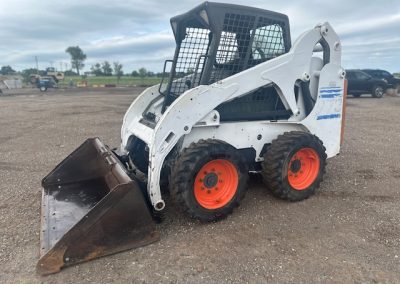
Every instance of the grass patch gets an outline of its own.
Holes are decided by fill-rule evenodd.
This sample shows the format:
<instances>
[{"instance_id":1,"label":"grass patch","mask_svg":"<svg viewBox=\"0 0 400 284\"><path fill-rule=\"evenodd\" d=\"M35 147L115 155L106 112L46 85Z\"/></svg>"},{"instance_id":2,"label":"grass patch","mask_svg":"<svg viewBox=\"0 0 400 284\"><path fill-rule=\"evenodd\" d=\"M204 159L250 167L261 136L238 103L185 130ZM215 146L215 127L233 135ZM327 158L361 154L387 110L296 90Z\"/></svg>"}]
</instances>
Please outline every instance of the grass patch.
<instances>
[{"instance_id":1,"label":"grass patch","mask_svg":"<svg viewBox=\"0 0 400 284\"><path fill-rule=\"evenodd\" d=\"M161 78L157 77L147 77L143 78L127 76L120 77L119 83L116 76L102 76L88 77L84 79L80 76L66 76L64 80L59 82L58 85L61 87L65 87L69 86L71 80L73 82L74 86L86 80L88 84L88 86L99 85L111 84L127 86L136 86L143 85L150 86L158 84L161 82Z\"/></svg>"}]
</instances>

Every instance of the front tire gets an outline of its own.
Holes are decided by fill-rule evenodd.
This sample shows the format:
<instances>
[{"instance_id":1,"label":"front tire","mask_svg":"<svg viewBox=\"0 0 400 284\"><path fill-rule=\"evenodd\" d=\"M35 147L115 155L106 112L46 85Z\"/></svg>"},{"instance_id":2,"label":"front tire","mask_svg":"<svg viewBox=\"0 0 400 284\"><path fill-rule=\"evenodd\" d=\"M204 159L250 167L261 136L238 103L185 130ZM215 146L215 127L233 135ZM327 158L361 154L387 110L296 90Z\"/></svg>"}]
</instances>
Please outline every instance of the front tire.
<instances>
[{"instance_id":1,"label":"front tire","mask_svg":"<svg viewBox=\"0 0 400 284\"><path fill-rule=\"evenodd\" d=\"M262 164L263 171L262 172L264 182L275 196L282 199L292 201L298 201L306 199L315 193L321 182L325 173L326 161L327 156L325 152L325 148L322 143L316 136L302 132L292 131L294 132L287 132L275 139L268 150L264 155L264 160Z\"/></svg>"},{"instance_id":2,"label":"front tire","mask_svg":"<svg viewBox=\"0 0 400 284\"><path fill-rule=\"evenodd\" d=\"M237 207L244 196L247 188L248 172L248 167L245 160L235 148L221 141L208 139L193 143L189 147L184 149L179 155L172 169L170 188L171 197L179 209L193 218L203 221L213 221L224 218L232 212L235 207Z\"/></svg>"},{"instance_id":3,"label":"front tire","mask_svg":"<svg viewBox=\"0 0 400 284\"><path fill-rule=\"evenodd\" d=\"M372 97L377 98L382 98L384 94L384 88L382 86L378 85L377 85L373 87L372 92Z\"/></svg>"}]
</instances>

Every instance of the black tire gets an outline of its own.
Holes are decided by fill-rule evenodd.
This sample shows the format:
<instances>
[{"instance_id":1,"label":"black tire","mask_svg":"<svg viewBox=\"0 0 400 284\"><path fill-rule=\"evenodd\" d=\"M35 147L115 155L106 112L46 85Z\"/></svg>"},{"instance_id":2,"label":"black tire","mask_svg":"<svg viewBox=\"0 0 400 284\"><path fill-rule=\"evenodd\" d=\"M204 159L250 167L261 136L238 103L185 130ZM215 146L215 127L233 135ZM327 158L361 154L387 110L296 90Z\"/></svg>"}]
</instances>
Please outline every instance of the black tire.
<instances>
[{"instance_id":1,"label":"black tire","mask_svg":"<svg viewBox=\"0 0 400 284\"><path fill-rule=\"evenodd\" d=\"M262 164L263 171L262 172L263 180L266 185L271 191L274 196L285 200L294 201L298 201L306 199L315 193L321 182L325 173L326 161L327 156L323 144L316 136L307 133L294 131L284 133L283 135L279 135L277 139L273 140L270 147L264 155L264 160ZM310 161L316 166L319 160L318 173L312 173L305 169L301 170L304 164L302 160L297 160L297 156L300 150L309 152L311 147L313 155L318 156L318 160L315 162ZM304 188L294 188L289 180L289 175L295 175L299 171L299 176L304 176L303 172L306 171L310 182L312 182ZM297 163L296 173L292 172L291 166Z\"/></svg>"},{"instance_id":2,"label":"black tire","mask_svg":"<svg viewBox=\"0 0 400 284\"><path fill-rule=\"evenodd\" d=\"M352 94L353 97L357 98L361 97L361 94Z\"/></svg>"},{"instance_id":3,"label":"black tire","mask_svg":"<svg viewBox=\"0 0 400 284\"><path fill-rule=\"evenodd\" d=\"M133 139L128 140L128 148L129 154L128 154L130 161L135 167L137 169L147 177L148 172L149 158L149 150L145 142L136 137L131 138ZM160 184L161 194L169 194L168 184L168 180L170 168L164 166L161 171Z\"/></svg>"},{"instance_id":4,"label":"black tire","mask_svg":"<svg viewBox=\"0 0 400 284\"><path fill-rule=\"evenodd\" d=\"M385 92L385 91L384 87L380 85L377 85L372 88L372 97L377 98L382 98Z\"/></svg>"},{"instance_id":5,"label":"black tire","mask_svg":"<svg viewBox=\"0 0 400 284\"><path fill-rule=\"evenodd\" d=\"M46 92L47 91L47 87L43 86L42 86L39 88L41 92Z\"/></svg>"},{"instance_id":6,"label":"black tire","mask_svg":"<svg viewBox=\"0 0 400 284\"><path fill-rule=\"evenodd\" d=\"M146 174L148 173L149 155L149 151L145 142L144 142L138 138L134 137L133 139L129 141L129 145L128 149L129 151L129 157L134 165L143 173Z\"/></svg>"},{"instance_id":7,"label":"black tire","mask_svg":"<svg viewBox=\"0 0 400 284\"><path fill-rule=\"evenodd\" d=\"M221 141L209 139L193 143L188 147L182 150L172 168L170 184L170 193L172 199L179 209L181 211L187 214L191 217L203 221L214 221L224 218L232 212L235 207L237 207L244 196L247 188L248 174L248 166L245 160L239 152L233 147ZM201 186L205 193L216 195L225 190L225 184L229 184L230 180L223 181L220 177L226 174L219 172L213 172L213 169L209 172L201 170L212 162L227 161L231 168L233 166L236 172L233 179L237 180L237 184L236 189L229 189L234 194L230 199L226 199L226 203L222 206L218 208L207 208L200 204L195 194L196 186ZM211 180L207 177L214 177L215 184L206 184L206 180ZM204 178L197 180L202 173L207 174ZM194 185L199 180L200 185ZM218 193L218 186L222 187Z\"/></svg>"}]
</instances>

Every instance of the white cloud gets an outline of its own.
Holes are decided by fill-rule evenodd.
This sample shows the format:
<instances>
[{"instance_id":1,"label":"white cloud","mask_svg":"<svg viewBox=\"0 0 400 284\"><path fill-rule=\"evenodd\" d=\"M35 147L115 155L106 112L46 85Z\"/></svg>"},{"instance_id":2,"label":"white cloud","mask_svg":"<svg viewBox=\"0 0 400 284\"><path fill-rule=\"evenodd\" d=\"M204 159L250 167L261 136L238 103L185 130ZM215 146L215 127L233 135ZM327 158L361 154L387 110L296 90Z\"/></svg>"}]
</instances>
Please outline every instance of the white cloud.
<instances>
[{"instance_id":1,"label":"white cloud","mask_svg":"<svg viewBox=\"0 0 400 284\"><path fill-rule=\"evenodd\" d=\"M72 45L80 45L88 56L85 68L89 69L91 64L105 60L122 62L127 73L142 66L157 71L161 70L164 60L172 57L175 44L169 22L170 17L185 12L200 3L194 0L183 1L127 0L72 0L68 1L34 0L0 0L0 65L9 64L15 68L20 69L34 66L34 55L38 56L42 68L48 66L51 60L57 66L56 62L68 62L68 56L65 52L66 47ZM369 64L373 67L387 69L391 71L400 71L400 52L398 47L400 43L399 29L400 25L400 0L387 0L383 2L348 0L324 1L287 0L283 2L278 0L257 0L249 1L221 0L225 2L246 5L267 9L287 14L291 22L292 42L304 30L314 27L318 22L329 21L341 37L343 44L343 65L347 68L364 67L362 63Z\"/></svg>"}]
</instances>

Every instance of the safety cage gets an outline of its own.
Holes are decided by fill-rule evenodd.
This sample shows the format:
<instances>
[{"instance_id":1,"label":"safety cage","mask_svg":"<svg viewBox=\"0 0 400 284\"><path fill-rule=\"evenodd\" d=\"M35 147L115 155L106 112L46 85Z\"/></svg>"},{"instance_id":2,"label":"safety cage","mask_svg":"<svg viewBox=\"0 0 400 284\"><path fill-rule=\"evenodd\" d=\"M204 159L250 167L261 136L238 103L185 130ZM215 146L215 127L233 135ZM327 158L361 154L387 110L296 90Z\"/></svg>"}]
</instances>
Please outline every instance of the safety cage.
<instances>
[{"instance_id":1,"label":"safety cage","mask_svg":"<svg viewBox=\"0 0 400 284\"><path fill-rule=\"evenodd\" d=\"M169 105L181 94L190 89L200 85L208 85L288 52L291 46L289 23L287 16L275 12L243 6L228 4L205 2L186 13L172 18L171 23L176 42L176 48L173 60L167 60L164 65L164 77L166 67L168 61L172 62L168 83L164 87L164 78L160 86L160 93L165 95L164 110Z\"/></svg>"}]
</instances>

